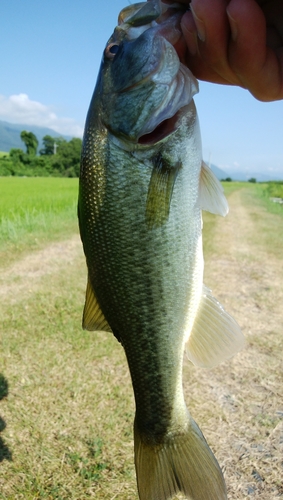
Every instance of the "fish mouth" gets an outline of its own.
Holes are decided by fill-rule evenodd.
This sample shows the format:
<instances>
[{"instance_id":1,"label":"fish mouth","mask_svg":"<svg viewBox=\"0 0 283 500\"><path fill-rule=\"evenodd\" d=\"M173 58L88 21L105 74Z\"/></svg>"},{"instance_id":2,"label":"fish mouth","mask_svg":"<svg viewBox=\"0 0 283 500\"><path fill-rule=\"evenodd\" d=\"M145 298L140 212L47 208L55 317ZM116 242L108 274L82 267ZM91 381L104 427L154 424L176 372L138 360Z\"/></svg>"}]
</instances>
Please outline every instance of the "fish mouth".
<instances>
[{"instance_id":1,"label":"fish mouth","mask_svg":"<svg viewBox=\"0 0 283 500\"><path fill-rule=\"evenodd\" d=\"M149 28L154 28L156 33L164 37L168 42L172 44L176 51L181 62L184 63L187 50L187 46L182 33L181 26L181 20L187 8L184 4L178 3L169 5L163 2L159 2L158 0L153 0L144 2L127 7L120 13L119 20L119 24L124 30L126 27L127 37L129 40L134 39ZM146 11L146 16L144 11Z\"/></svg>"},{"instance_id":2,"label":"fish mouth","mask_svg":"<svg viewBox=\"0 0 283 500\"><path fill-rule=\"evenodd\" d=\"M198 92L198 83L197 81L191 72L184 64L180 63L179 71L168 87L168 92L164 101L147 122L138 135L137 140L138 144L143 145L153 144L163 139L173 133L178 127L180 123L180 120L186 113L194 95Z\"/></svg>"},{"instance_id":3,"label":"fish mouth","mask_svg":"<svg viewBox=\"0 0 283 500\"><path fill-rule=\"evenodd\" d=\"M112 78L115 83L113 106L109 105L105 97L105 109L110 111L104 115L105 125L117 139L132 146L137 145L152 145L168 136L178 128L183 112L191 102L193 97L198 91L198 82L185 63L187 50L181 28L181 20L185 10L183 5L178 3L169 5L159 0L152 0L131 5L121 11L113 40L121 43L121 50L118 49L111 71ZM134 111L130 110L128 116L130 120L125 120L125 114L120 110L132 103ZM134 49L137 53L137 63L135 67Z\"/></svg>"},{"instance_id":4,"label":"fish mouth","mask_svg":"<svg viewBox=\"0 0 283 500\"><path fill-rule=\"evenodd\" d=\"M186 65L184 64L187 50L183 35L181 29L181 20L184 13L184 6L180 4L176 4L173 8L167 4L161 3L161 13L155 21L155 26L151 28L155 31L156 36L162 37L165 43L170 44L173 48L176 56L179 60L179 69L168 85L168 91L166 97L162 103L143 127L137 137L137 141L139 145L152 145L170 135L177 129L180 122L180 118L184 115L187 108L193 97L198 91L198 82ZM163 63L162 57L156 70L156 74ZM146 77L152 79L152 73Z\"/></svg>"},{"instance_id":5,"label":"fish mouth","mask_svg":"<svg viewBox=\"0 0 283 500\"><path fill-rule=\"evenodd\" d=\"M178 127L179 120L185 113L185 108L182 108L176 112L173 116L164 120L157 125L155 129L150 132L140 136L138 140L138 144L141 145L147 146L155 144L165 138L172 134Z\"/></svg>"},{"instance_id":6,"label":"fish mouth","mask_svg":"<svg viewBox=\"0 0 283 500\"><path fill-rule=\"evenodd\" d=\"M181 28L181 20L186 9L183 4L178 4L174 7L169 6L163 7L163 12L156 21L159 26L158 32L173 46L178 56L181 63L185 63L187 48L186 43L183 36Z\"/></svg>"}]
</instances>

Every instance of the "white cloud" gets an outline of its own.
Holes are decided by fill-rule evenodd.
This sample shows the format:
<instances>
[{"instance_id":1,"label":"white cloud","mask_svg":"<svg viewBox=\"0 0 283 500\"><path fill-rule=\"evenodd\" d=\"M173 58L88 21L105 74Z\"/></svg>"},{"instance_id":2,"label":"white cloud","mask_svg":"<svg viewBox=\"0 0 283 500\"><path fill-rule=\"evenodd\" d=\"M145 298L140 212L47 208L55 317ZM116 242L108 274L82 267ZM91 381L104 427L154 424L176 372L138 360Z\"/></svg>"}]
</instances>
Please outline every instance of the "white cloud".
<instances>
[{"instance_id":1,"label":"white cloud","mask_svg":"<svg viewBox=\"0 0 283 500\"><path fill-rule=\"evenodd\" d=\"M22 93L17 95L12 95L8 97L0 94L0 119L6 121L13 123L21 123L31 125L35 125L50 128L61 134L74 136L78 137L82 137L83 129L73 118L58 117L52 108L52 107L30 99L27 94Z\"/></svg>"}]
</instances>

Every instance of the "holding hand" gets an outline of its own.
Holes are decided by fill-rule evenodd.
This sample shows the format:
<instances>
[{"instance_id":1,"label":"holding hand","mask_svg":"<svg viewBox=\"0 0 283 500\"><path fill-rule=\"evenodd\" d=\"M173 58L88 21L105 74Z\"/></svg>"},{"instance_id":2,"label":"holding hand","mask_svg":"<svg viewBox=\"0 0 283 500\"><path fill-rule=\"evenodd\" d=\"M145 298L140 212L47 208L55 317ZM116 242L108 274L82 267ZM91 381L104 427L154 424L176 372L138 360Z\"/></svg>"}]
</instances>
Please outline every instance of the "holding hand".
<instances>
[{"instance_id":1,"label":"holding hand","mask_svg":"<svg viewBox=\"0 0 283 500\"><path fill-rule=\"evenodd\" d=\"M187 4L190 9L183 16L181 26L188 50L186 60L188 66L197 78L211 82L236 85L246 88L258 99L264 101L271 101L283 98L283 0L191 0L178 0L179 3ZM174 3L169 0L164 0L168 3Z\"/></svg>"}]
</instances>

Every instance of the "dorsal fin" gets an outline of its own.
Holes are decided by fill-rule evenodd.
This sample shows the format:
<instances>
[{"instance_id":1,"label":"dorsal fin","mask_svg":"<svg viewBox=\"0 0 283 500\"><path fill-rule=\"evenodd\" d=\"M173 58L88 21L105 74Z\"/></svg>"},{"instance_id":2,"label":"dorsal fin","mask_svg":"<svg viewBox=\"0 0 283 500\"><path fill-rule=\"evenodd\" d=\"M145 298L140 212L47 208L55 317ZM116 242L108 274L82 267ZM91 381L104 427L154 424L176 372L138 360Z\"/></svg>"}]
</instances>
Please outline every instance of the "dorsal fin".
<instances>
[{"instance_id":1,"label":"dorsal fin","mask_svg":"<svg viewBox=\"0 0 283 500\"><path fill-rule=\"evenodd\" d=\"M174 186L177 175L181 167L181 163L172 166L159 154L154 159L154 164L148 190L146 209L146 218L149 228L158 227L162 226L168 220L170 209L170 205Z\"/></svg>"},{"instance_id":2,"label":"dorsal fin","mask_svg":"<svg viewBox=\"0 0 283 500\"><path fill-rule=\"evenodd\" d=\"M95 296L89 277L88 278L86 293L85 304L83 313L82 326L85 329L91 331L96 331L101 330L105 331L112 332L112 330L107 321L105 317Z\"/></svg>"},{"instance_id":3,"label":"dorsal fin","mask_svg":"<svg viewBox=\"0 0 283 500\"><path fill-rule=\"evenodd\" d=\"M203 161L202 163L200 176L199 191L199 205L202 210L208 211L212 213L217 215L226 216L229 210L228 204L226 199L223 193L223 188L220 182L216 177L210 168Z\"/></svg>"},{"instance_id":4,"label":"dorsal fin","mask_svg":"<svg viewBox=\"0 0 283 500\"><path fill-rule=\"evenodd\" d=\"M231 357L243 348L245 342L244 337L238 324L223 308L219 302L213 297L209 289L203 286L203 293L194 323L186 345L186 349L188 357L195 365L206 368L212 368Z\"/></svg>"}]
</instances>

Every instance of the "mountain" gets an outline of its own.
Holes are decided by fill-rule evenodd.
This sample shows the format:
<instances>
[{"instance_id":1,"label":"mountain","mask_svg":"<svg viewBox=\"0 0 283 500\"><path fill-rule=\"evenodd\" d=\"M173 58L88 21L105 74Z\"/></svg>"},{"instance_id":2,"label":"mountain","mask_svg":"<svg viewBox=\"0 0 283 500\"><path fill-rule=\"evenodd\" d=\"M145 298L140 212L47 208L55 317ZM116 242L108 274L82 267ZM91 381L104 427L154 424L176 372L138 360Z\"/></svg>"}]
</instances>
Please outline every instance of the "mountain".
<instances>
[{"instance_id":1,"label":"mountain","mask_svg":"<svg viewBox=\"0 0 283 500\"><path fill-rule=\"evenodd\" d=\"M234 181L243 181L247 182L250 178L255 178L257 182L279 181L283 179L283 174L280 175L280 171L277 175L268 172L264 173L260 172L255 172L251 171L249 172L245 172L238 170L229 170L225 172L219 168L215 165L211 164L210 167L216 177L220 180L225 180L226 178L230 178Z\"/></svg>"},{"instance_id":2,"label":"mountain","mask_svg":"<svg viewBox=\"0 0 283 500\"><path fill-rule=\"evenodd\" d=\"M283 179L283 175L279 173L280 174L275 175L271 173L268 172L266 173L250 171L251 172L235 171L229 171L228 175L232 178L233 181L247 181L252 178L255 178L257 182L279 181Z\"/></svg>"},{"instance_id":3,"label":"mountain","mask_svg":"<svg viewBox=\"0 0 283 500\"><path fill-rule=\"evenodd\" d=\"M34 125L20 124L15 124L3 121L0 121L0 151L9 152L11 148L19 148L25 150L25 146L23 142L20 137L20 133L24 130L34 133L37 138L39 142L38 149L42 148L42 140L45 135L49 135L52 137L62 137L68 141L73 137L69 136L64 136L51 129L46 127L42 127Z\"/></svg>"},{"instance_id":4,"label":"mountain","mask_svg":"<svg viewBox=\"0 0 283 500\"><path fill-rule=\"evenodd\" d=\"M218 180L222 180L227 178L229 175L221 169L215 165L213 164L211 164L209 165L212 171L217 178Z\"/></svg>"}]
</instances>

